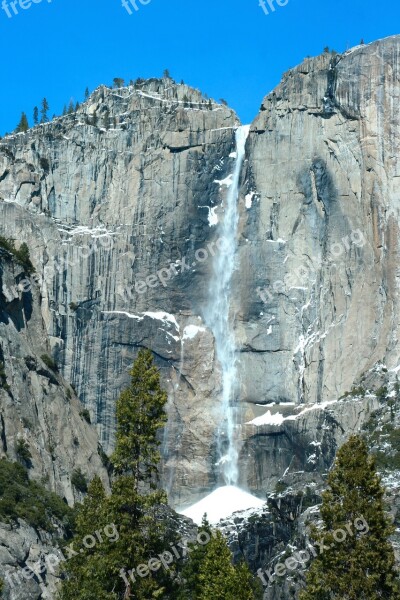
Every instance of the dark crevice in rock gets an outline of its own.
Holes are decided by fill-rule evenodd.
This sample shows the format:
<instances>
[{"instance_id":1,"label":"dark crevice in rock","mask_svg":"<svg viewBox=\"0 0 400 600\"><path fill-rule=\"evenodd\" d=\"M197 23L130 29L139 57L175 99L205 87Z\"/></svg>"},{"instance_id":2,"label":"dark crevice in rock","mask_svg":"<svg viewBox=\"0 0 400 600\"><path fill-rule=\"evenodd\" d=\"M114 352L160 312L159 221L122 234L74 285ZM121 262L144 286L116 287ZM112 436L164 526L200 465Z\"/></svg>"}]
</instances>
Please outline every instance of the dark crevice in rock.
<instances>
[{"instance_id":1,"label":"dark crevice in rock","mask_svg":"<svg viewBox=\"0 0 400 600\"><path fill-rule=\"evenodd\" d=\"M10 172L7 168L2 175L0 177L0 182L4 181L7 176L8 176Z\"/></svg>"},{"instance_id":2,"label":"dark crevice in rock","mask_svg":"<svg viewBox=\"0 0 400 600\"><path fill-rule=\"evenodd\" d=\"M5 424L3 415L1 413L0 417L1 423L1 437L3 452L6 453L7 453L7 443L5 429Z\"/></svg>"}]
</instances>

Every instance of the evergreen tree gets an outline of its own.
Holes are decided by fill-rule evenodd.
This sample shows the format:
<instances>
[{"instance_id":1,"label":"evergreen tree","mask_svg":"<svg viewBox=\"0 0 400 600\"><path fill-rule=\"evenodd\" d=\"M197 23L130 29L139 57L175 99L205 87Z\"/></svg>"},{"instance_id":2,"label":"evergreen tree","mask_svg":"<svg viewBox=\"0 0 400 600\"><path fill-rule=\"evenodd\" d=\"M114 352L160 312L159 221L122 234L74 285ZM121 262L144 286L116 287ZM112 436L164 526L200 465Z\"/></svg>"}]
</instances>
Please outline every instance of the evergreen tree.
<instances>
[{"instance_id":1,"label":"evergreen tree","mask_svg":"<svg viewBox=\"0 0 400 600\"><path fill-rule=\"evenodd\" d=\"M66 116L67 114L67 107L64 103L63 111L62 112L62 116Z\"/></svg>"},{"instance_id":2,"label":"evergreen tree","mask_svg":"<svg viewBox=\"0 0 400 600\"><path fill-rule=\"evenodd\" d=\"M235 568L232 563L232 555L221 532L219 530L206 547L205 557L200 566L198 579L200 584L200 593L197 600L209 600L216 597L220 600L252 600L256 597L254 591L252 584L252 576L247 566L243 564Z\"/></svg>"},{"instance_id":3,"label":"evergreen tree","mask_svg":"<svg viewBox=\"0 0 400 600\"><path fill-rule=\"evenodd\" d=\"M262 587L254 578L245 563L241 563L235 567L232 562L232 555L221 532L212 530L205 517L199 530L199 535L203 542L190 545L189 559L182 571L181 576L182 580L181 587L177 600L208 600L212 599L225 600L259 600L262 596Z\"/></svg>"},{"instance_id":4,"label":"evergreen tree","mask_svg":"<svg viewBox=\"0 0 400 600\"><path fill-rule=\"evenodd\" d=\"M140 482L147 481L157 473L160 456L159 447L160 443L157 437L160 428L164 426L167 419L165 409L167 398L166 392L162 390L160 384L159 373L153 362L152 353L148 350L141 350L130 373L131 377L130 387L122 392L116 407L117 424L116 437L116 448L112 458L116 473L123 475L129 473L134 476L137 488ZM135 420L131 421L134 414Z\"/></svg>"},{"instance_id":5,"label":"evergreen tree","mask_svg":"<svg viewBox=\"0 0 400 600\"><path fill-rule=\"evenodd\" d=\"M395 562L393 549L388 539L393 530L385 511L383 498L384 490L376 473L374 459L368 456L367 446L360 437L352 436L349 440L338 452L334 467L328 478L328 489L323 494L321 513L323 524L322 529L312 528L312 537L318 542L323 542L324 551L318 554L307 573L306 588L300 595L301 600L376 600L380 599L395 600L400 597L399 581L395 569Z\"/></svg>"},{"instance_id":6,"label":"evergreen tree","mask_svg":"<svg viewBox=\"0 0 400 600\"><path fill-rule=\"evenodd\" d=\"M119 78L117 77L113 79L113 87L115 88L119 88L123 87L125 82L123 78Z\"/></svg>"},{"instance_id":7,"label":"evergreen tree","mask_svg":"<svg viewBox=\"0 0 400 600\"><path fill-rule=\"evenodd\" d=\"M18 251L16 252L16 256L19 261L24 267L28 275L29 275L35 272L35 269L30 259L30 254L29 249L26 243L24 242L23 242L20 247Z\"/></svg>"},{"instance_id":8,"label":"evergreen tree","mask_svg":"<svg viewBox=\"0 0 400 600\"><path fill-rule=\"evenodd\" d=\"M207 549L205 544L193 543L189 545L190 550L189 559L184 566L182 570L181 577L182 580L178 600L187 600L191 599L196 600L199 598L201 591L201 583L199 579L200 566L204 561ZM200 536L204 536L204 540L211 539L213 533L210 525L205 515L202 520L202 524L199 528L198 533Z\"/></svg>"},{"instance_id":9,"label":"evergreen tree","mask_svg":"<svg viewBox=\"0 0 400 600\"><path fill-rule=\"evenodd\" d=\"M168 69L165 69L163 73L163 78L169 79L171 78L170 73Z\"/></svg>"},{"instance_id":10,"label":"evergreen tree","mask_svg":"<svg viewBox=\"0 0 400 600\"><path fill-rule=\"evenodd\" d=\"M78 507L73 546L78 552L69 559L67 567L70 576L63 582L60 595L61 600L83 599L87 600L119 598L106 592L108 585L104 578L109 575L103 567L107 562L107 557L113 543L104 533L104 528L111 525L107 514L107 504L105 490L100 479L97 475L89 485L88 493L84 500L83 504ZM90 538L96 531L100 533L101 542L97 539L93 548L88 548L88 540L92 546Z\"/></svg>"},{"instance_id":11,"label":"evergreen tree","mask_svg":"<svg viewBox=\"0 0 400 600\"><path fill-rule=\"evenodd\" d=\"M18 125L16 129L17 134L18 133L21 132L25 132L29 129L29 125L27 117L25 113L23 111Z\"/></svg>"},{"instance_id":12,"label":"evergreen tree","mask_svg":"<svg viewBox=\"0 0 400 600\"><path fill-rule=\"evenodd\" d=\"M41 105L41 112L40 110L41 118L41 123L45 123L48 122L48 115L49 105L46 98L43 98Z\"/></svg>"},{"instance_id":13,"label":"evergreen tree","mask_svg":"<svg viewBox=\"0 0 400 600\"><path fill-rule=\"evenodd\" d=\"M67 113L68 114L73 114L75 111L73 100L71 99L68 106Z\"/></svg>"},{"instance_id":14,"label":"evergreen tree","mask_svg":"<svg viewBox=\"0 0 400 600\"><path fill-rule=\"evenodd\" d=\"M89 97L90 93L88 88L87 86L85 90L84 96L85 102Z\"/></svg>"},{"instance_id":15,"label":"evergreen tree","mask_svg":"<svg viewBox=\"0 0 400 600\"><path fill-rule=\"evenodd\" d=\"M39 122L39 111L37 106L35 106L33 110L33 119L35 127Z\"/></svg>"},{"instance_id":16,"label":"evergreen tree","mask_svg":"<svg viewBox=\"0 0 400 600\"><path fill-rule=\"evenodd\" d=\"M117 418L116 445L112 460L114 468L114 477L111 496L106 498L98 481L90 485L88 497L79 511L77 519L77 545L84 535L89 535L105 523L113 523L118 531L118 540L112 543L98 544L87 553L66 563L68 577L61 590L61 600L112 600L132 597L137 600L168 599L176 587L173 580L174 564L169 565L169 570L163 567L142 577L132 570L147 565L149 561L169 550L169 542L176 543L176 535L169 528L164 516L165 493L157 487L158 480L159 448L159 431L166 421L165 405L168 395L161 389L159 373L154 364L151 351L141 349L130 373L131 381L129 388L122 392L117 402L116 413Z\"/></svg>"}]
</instances>

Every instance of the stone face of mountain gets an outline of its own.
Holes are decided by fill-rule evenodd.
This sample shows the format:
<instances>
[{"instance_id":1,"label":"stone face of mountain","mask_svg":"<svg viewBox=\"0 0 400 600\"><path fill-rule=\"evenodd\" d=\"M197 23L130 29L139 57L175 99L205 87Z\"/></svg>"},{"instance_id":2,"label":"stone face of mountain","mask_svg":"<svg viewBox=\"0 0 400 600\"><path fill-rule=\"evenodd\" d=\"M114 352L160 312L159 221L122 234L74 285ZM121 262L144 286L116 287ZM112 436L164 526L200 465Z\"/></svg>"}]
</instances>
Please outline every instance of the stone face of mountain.
<instances>
[{"instance_id":1,"label":"stone face of mountain","mask_svg":"<svg viewBox=\"0 0 400 600\"><path fill-rule=\"evenodd\" d=\"M394 37L338 55L325 54L315 59L310 59L285 75L282 84L264 100L259 114L253 124L248 149L249 160L247 173L256 201L243 217L242 263L239 273L246 275L247 285L243 286L240 302L243 313L242 337L244 350L243 372L248 374L244 394L248 401L277 401L314 402L335 399L352 386L354 380L378 361L383 360L393 367L400 361L397 340L398 320L397 273L399 188L398 184L399 120L397 106L399 86L399 37ZM265 370L265 354L270 369L280 375L261 383ZM253 291L259 286L264 290L265 303ZM260 354L255 361L252 349ZM253 367L245 369L249 359ZM266 335L269 323L271 334Z\"/></svg>"},{"instance_id":2,"label":"stone face of mountain","mask_svg":"<svg viewBox=\"0 0 400 600\"><path fill-rule=\"evenodd\" d=\"M192 446L193 457L183 458L179 449L173 452L180 461L182 477L187 473L206 489L209 484L209 451L216 426L210 414L217 399L214 393L217 379L211 333L192 337L201 323L200 315L209 293L208 284L212 261L197 261L194 253L212 241L211 208L219 202L219 183L230 173L234 160L228 156L234 148L234 129L238 119L230 109L205 100L199 93L165 80L147 82L141 89L97 90L76 116L61 119L35 129L23 136L8 138L2 143L0 196L4 236L27 242L36 267L41 295L41 311L47 328L53 355L63 376L72 383L99 428L102 443L106 451L112 447L115 401L128 379L128 371L139 347L150 347L155 353L171 398L171 425L168 433L181 447ZM161 273L163 285L156 273L184 258L186 265L169 274ZM204 437L193 443L193 433ZM185 357L183 339L190 353ZM154 275L148 286L142 282Z\"/></svg>"},{"instance_id":3,"label":"stone face of mountain","mask_svg":"<svg viewBox=\"0 0 400 600\"><path fill-rule=\"evenodd\" d=\"M28 468L29 476L57 493L71 505L83 495L71 484L74 470L80 469L88 482L97 473L108 488L108 476L98 452L98 437L94 428L84 418L83 408L71 386L54 369L49 356L51 352L48 335L41 310L42 299L40 286L36 283L33 275L29 276L11 253L0 248L0 458L23 462ZM0 523L0 574L6 585L2 596L8 600L34 600L45 597L52 598L56 596L56 570L48 567L42 572L43 576L33 576L32 570L38 562L57 552L56 548L63 533L61 529L54 534L36 530L26 522L19 519L18 523Z\"/></svg>"},{"instance_id":4,"label":"stone face of mountain","mask_svg":"<svg viewBox=\"0 0 400 600\"><path fill-rule=\"evenodd\" d=\"M73 385L98 428L102 444L108 452L113 444L115 399L128 380L128 370L140 347L152 348L169 394L169 422L163 442L164 482L175 505L185 505L211 490L218 481L217 432L220 422L221 374L212 333L206 326L215 253L227 190L234 167L236 115L227 107L206 99L198 92L164 78L117 90L100 87L76 113L0 141L0 210L3 235L28 244L38 277L39 306L52 354L63 377ZM392 370L400 362L398 342L399 304L397 290L399 141L400 37L393 37L337 55L326 53L286 73L280 85L266 97L250 130L241 177L236 265L232 285L232 317L238 357L241 421L240 483L263 495L290 469L314 472L328 468L338 443L367 420L377 401L373 395L333 405L316 403L336 401L378 362ZM314 449L323 446L323 456Z\"/></svg>"},{"instance_id":5,"label":"stone face of mountain","mask_svg":"<svg viewBox=\"0 0 400 600\"><path fill-rule=\"evenodd\" d=\"M0 567L2 578L6 583L2 595L5 600L37 600L53 598L57 598L57 585L61 582L58 577L57 558L61 561L59 550L54 547L56 543L54 537L42 531L39 533L21 519L18 525L0 523Z\"/></svg>"},{"instance_id":6,"label":"stone face of mountain","mask_svg":"<svg viewBox=\"0 0 400 600\"><path fill-rule=\"evenodd\" d=\"M25 460L17 448L25 444L31 456L24 461L29 467L30 477L45 484L72 505L81 495L70 482L74 469L81 469L89 481L95 473L100 475L107 487L108 477L98 452L98 441L96 432L82 416L83 407L77 399L73 390L58 373L48 366L50 350L48 336L42 316L40 289L9 253L0 249L0 361L1 365L0 388L1 409L0 420L0 457L10 460Z\"/></svg>"}]
</instances>

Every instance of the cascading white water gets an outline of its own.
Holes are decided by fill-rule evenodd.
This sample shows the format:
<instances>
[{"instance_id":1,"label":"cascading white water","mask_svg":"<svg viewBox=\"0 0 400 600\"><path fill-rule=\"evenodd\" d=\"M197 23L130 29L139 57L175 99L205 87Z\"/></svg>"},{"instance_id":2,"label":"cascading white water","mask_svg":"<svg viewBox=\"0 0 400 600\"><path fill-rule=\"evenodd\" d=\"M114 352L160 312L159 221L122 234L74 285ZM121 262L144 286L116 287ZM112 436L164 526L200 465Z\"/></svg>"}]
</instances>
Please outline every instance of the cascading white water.
<instances>
[{"instance_id":1,"label":"cascading white water","mask_svg":"<svg viewBox=\"0 0 400 600\"><path fill-rule=\"evenodd\" d=\"M235 267L237 245L239 181L245 153L245 146L249 131L249 126L238 127L236 134L236 162L227 197L224 203L224 213L218 225L218 237L226 242L214 259L214 272L210 287L210 299L204 314L204 320L214 335L217 355L222 371L222 390L219 414L221 425L217 433L219 455L217 464L224 484L190 507L178 510L199 524L205 512L210 515L212 523L217 523L221 518L225 518L236 511L246 509L258 509L264 501L237 487L239 477L238 462L239 457L237 408L238 392L238 375L235 341L233 329L234 317L232 313L232 279Z\"/></svg>"},{"instance_id":2,"label":"cascading white water","mask_svg":"<svg viewBox=\"0 0 400 600\"><path fill-rule=\"evenodd\" d=\"M231 311L231 282L235 267L235 259L237 244L239 181L245 153L245 146L250 126L240 126L236 132L236 160L235 167L228 193L224 205L224 215L219 225L218 237L224 239L223 249L214 258L214 275L211 282L209 303L206 318L207 323L214 335L217 355L222 371L221 425L218 433L218 464L226 485L236 485L238 481L238 450L236 437L237 413L235 402L237 395L237 372L235 344Z\"/></svg>"}]
</instances>

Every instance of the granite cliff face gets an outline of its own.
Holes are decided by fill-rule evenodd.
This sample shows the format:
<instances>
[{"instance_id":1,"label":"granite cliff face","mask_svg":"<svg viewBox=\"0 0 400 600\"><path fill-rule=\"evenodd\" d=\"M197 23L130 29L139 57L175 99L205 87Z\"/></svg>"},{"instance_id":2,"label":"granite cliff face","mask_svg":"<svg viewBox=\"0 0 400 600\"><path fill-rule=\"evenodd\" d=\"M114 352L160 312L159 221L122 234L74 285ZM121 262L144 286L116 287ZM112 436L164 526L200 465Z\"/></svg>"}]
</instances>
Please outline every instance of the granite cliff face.
<instances>
[{"instance_id":1,"label":"granite cliff face","mask_svg":"<svg viewBox=\"0 0 400 600\"><path fill-rule=\"evenodd\" d=\"M115 400L128 379L128 370L140 346L152 348L169 392L169 421L164 440L164 481L174 505L186 505L212 489L218 481L216 462L217 432L220 419L221 372L207 320L215 250L235 160L235 130L239 121L231 109L204 98L201 93L163 78L116 90L100 87L75 114L0 141L0 208L3 235L27 242L36 271L41 313L53 356L64 379L73 385L98 428L103 448L112 449ZM262 497L290 470L324 471L329 467L337 446L351 432L360 428L376 407L376 396L356 397L346 403L318 405L337 400L379 361L391 369L399 365L397 269L399 214L399 145L400 37L393 37L337 55L326 53L288 72L278 87L266 97L250 129L240 181L238 247L232 285L232 317L240 377L239 405L241 416L240 482Z\"/></svg>"},{"instance_id":2,"label":"granite cliff face","mask_svg":"<svg viewBox=\"0 0 400 600\"><path fill-rule=\"evenodd\" d=\"M12 461L23 461L27 467L30 477L55 492L71 505L82 498L82 493L73 486L72 479L74 470L80 469L88 482L97 473L108 488L108 476L98 451L98 437L94 427L89 425L84 417L83 408L72 388L53 367L49 359L50 345L41 310L41 291L33 276L29 275L11 253L0 248L0 458ZM2 596L8 600L32 600L55 597L57 579L54 569L45 568L42 577L33 575L29 568L54 553L63 533L62 524L53 534L37 529L20 519L18 523L0 523L0 576L6 583ZM26 578L22 573L26 567L32 576ZM21 447L26 450L23 455L20 451Z\"/></svg>"},{"instance_id":3,"label":"granite cliff face","mask_svg":"<svg viewBox=\"0 0 400 600\"><path fill-rule=\"evenodd\" d=\"M32 458L28 459L30 477L45 484L72 505L82 495L72 486L71 477L74 469L81 469L89 481L95 473L100 475L105 485L108 486L108 477L98 452L98 438L95 430L83 417L83 408L70 385L50 365L49 356L50 350L47 332L42 318L40 290L33 280L7 251L0 250L0 347L1 377L0 388L1 410L0 416L1 430L0 458L19 459L18 443L25 443Z\"/></svg>"}]
</instances>

